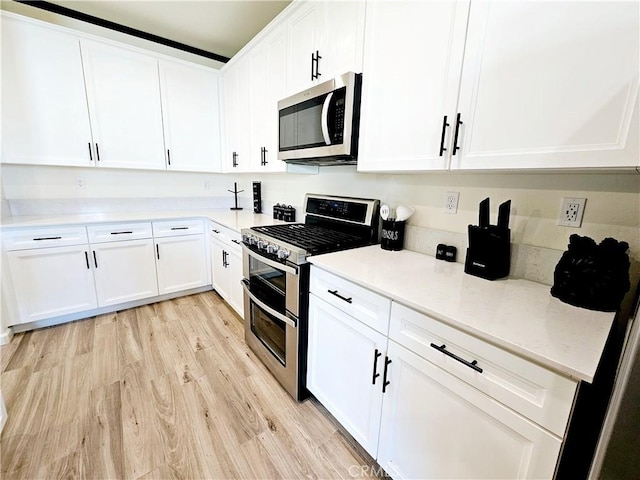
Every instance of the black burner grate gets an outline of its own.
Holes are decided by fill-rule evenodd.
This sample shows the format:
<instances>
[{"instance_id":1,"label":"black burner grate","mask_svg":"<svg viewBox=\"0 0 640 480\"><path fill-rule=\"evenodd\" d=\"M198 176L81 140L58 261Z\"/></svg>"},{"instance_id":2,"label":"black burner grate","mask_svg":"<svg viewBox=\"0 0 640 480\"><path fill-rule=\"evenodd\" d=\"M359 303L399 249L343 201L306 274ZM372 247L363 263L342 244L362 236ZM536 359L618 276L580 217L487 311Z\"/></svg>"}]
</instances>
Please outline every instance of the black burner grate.
<instances>
[{"instance_id":1,"label":"black burner grate","mask_svg":"<svg viewBox=\"0 0 640 480\"><path fill-rule=\"evenodd\" d=\"M263 233L277 239L304 249L310 254L318 254L361 246L367 244L366 240L358 236L334 230L317 225L303 224L287 224L285 225L277 225L258 227L253 227L253 230Z\"/></svg>"}]
</instances>

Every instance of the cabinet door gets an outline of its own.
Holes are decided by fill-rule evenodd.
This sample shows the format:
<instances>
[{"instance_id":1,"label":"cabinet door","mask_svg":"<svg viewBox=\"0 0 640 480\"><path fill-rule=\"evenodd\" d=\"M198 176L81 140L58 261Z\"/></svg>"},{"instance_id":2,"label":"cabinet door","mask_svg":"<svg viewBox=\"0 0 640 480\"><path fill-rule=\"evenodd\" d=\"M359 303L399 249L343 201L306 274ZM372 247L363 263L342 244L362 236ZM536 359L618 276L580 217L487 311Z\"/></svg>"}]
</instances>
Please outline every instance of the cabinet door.
<instances>
[{"instance_id":1,"label":"cabinet door","mask_svg":"<svg viewBox=\"0 0 640 480\"><path fill-rule=\"evenodd\" d=\"M229 275L229 303L241 317L244 317L244 292L241 283L243 276L243 261L241 252L234 249L228 249L227 259Z\"/></svg>"},{"instance_id":2,"label":"cabinet door","mask_svg":"<svg viewBox=\"0 0 640 480\"><path fill-rule=\"evenodd\" d=\"M469 5L469 1L434 1L425 2L381 0L367 3L362 104L362 113L358 170L365 171L439 170L447 169L451 141L455 123L456 105L464 44L465 31Z\"/></svg>"},{"instance_id":3,"label":"cabinet door","mask_svg":"<svg viewBox=\"0 0 640 480\"><path fill-rule=\"evenodd\" d=\"M92 246L92 259L94 266L96 288L99 306L108 306L151 297L158 295L153 239L144 239L96 244Z\"/></svg>"},{"instance_id":4,"label":"cabinet door","mask_svg":"<svg viewBox=\"0 0 640 480\"><path fill-rule=\"evenodd\" d=\"M560 450L561 440L477 390L390 340L387 355L393 361L389 366L388 379L389 383L385 396L381 423L378 462L394 479L411 478L438 479L475 479L552 478Z\"/></svg>"},{"instance_id":5,"label":"cabinet door","mask_svg":"<svg viewBox=\"0 0 640 480\"><path fill-rule=\"evenodd\" d=\"M205 286L209 283L209 278L204 239L204 235L188 235L184 236L156 238L156 259L159 295Z\"/></svg>"},{"instance_id":6,"label":"cabinet door","mask_svg":"<svg viewBox=\"0 0 640 480\"><path fill-rule=\"evenodd\" d=\"M363 43L364 37L365 2L361 0L353 1L325 2L325 17L320 52L322 58L319 67L320 79L328 80L349 71L362 72Z\"/></svg>"},{"instance_id":7,"label":"cabinet door","mask_svg":"<svg viewBox=\"0 0 640 480\"><path fill-rule=\"evenodd\" d=\"M386 337L311 294L310 298L309 313L307 387L314 395L353 437L359 442L372 457L376 458L382 401L382 373L384 368ZM381 374L374 379L374 372Z\"/></svg>"},{"instance_id":8,"label":"cabinet door","mask_svg":"<svg viewBox=\"0 0 640 480\"><path fill-rule=\"evenodd\" d=\"M210 247L211 247L212 286L222 298L229 301L230 295L230 277L229 270L226 265L227 263L226 256L225 245L215 239L211 239Z\"/></svg>"},{"instance_id":9,"label":"cabinet door","mask_svg":"<svg viewBox=\"0 0 640 480\"><path fill-rule=\"evenodd\" d=\"M251 143L250 126L250 82L249 69L250 65L248 59L244 58L227 70L224 77L225 113L225 127L226 145L223 155L222 164L224 172L244 172L250 170L250 147Z\"/></svg>"},{"instance_id":10,"label":"cabinet door","mask_svg":"<svg viewBox=\"0 0 640 480\"><path fill-rule=\"evenodd\" d=\"M221 157L218 87L218 74L210 70L167 61L159 61L162 98L165 147L167 151L167 166L168 170L215 172L221 171Z\"/></svg>"},{"instance_id":11,"label":"cabinet door","mask_svg":"<svg viewBox=\"0 0 640 480\"><path fill-rule=\"evenodd\" d=\"M6 163L21 163L47 165L88 166L93 164L92 142L80 51L79 39L52 29L3 15L1 20L2 102L2 161Z\"/></svg>"},{"instance_id":12,"label":"cabinet door","mask_svg":"<svg viewBox=\"0 0 640 480\"><path fill-rule=\"evenodd\" d=\"M461 84L459 109L464 123L460 135L461 153L452 160L452 169L490 169L599 167L638 166L638 87L640 14L638 2L553 2L519 1L515 2L472 2Z\"/></svg>"},{"instance_id":13,"label":"cabinet door","mask_svg":"<svg viewBox=\"0 0 640 480\"><path fill-rule=\"evenodd\" d=\"M277 159L278 147L278 101L286 97L286 29L282 27L271 34L250 52L250 59L251 137L251 170L256 171L280 172L286 170L286 163Z\"/></svg>"},{"instance_id":14,"label":"cabinet door","mask_svg":"<svg viewBox=\"0 0 640 480\"><path fill-rule=\"evenodd\" d=\"M81 47L87 85L87 94L93 135L97 151L98 166L120 167L144 169L165 169L165 153L163 139L160 93L157 60L153 57L140 54L123 48L119 48L97 42L82 40Z\"/></svg>"},{"instance_id":15,"label":"cabinet door","mask_svg":"<svg viewBox=\"0 0 640 480\"><path fill-rule=\"evenodd\" d=\"M315 70L311 57L320 49L319 39L324 17L324 4L320 2L307 2L291 15L287 23L288 33L288 86L289 94L297 93L319 82L330 79L322 75L323 59L319 59L319 67L321 75L319 79L311 78ZM322 51L319 56L324 56Z\"/></svg>"},{"instance_id":16,"label":"cabinet door","mask_svg":"<svg viewBox=\"0 0 640 480\"><path fill-rule=\"evenodd\" d=\"M96 308L97 302L92 269L89 262L89 245L80 245L8 252L7 255L14 284L21 324Z\"/></svg>"}]
</instances>

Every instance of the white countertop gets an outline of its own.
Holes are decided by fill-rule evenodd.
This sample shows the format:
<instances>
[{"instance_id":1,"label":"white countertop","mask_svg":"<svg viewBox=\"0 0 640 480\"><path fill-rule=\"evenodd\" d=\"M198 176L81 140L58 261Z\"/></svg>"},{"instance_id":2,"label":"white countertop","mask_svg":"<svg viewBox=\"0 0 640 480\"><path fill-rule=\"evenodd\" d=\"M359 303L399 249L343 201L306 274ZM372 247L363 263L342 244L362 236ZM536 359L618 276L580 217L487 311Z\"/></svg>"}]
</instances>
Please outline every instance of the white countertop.
<instances>
[{"instance_id":1,"label":"white countertop","mask_svg":"<svg viewBox=\"0 0 640 480\"><path fill-rule=\"evenodd\" d=\"M592 382L614 319L615 313L597 312L571 306L551 296L549 286L525 280L511 278L491 281L465 274L463 265L437 260L433 257L405 250L396 252L382 250L379 245L309 257L310 262L318 267L347 279L400 303L561 373L577 379Z\"/></svg>"},{"instance_id":2,"label":"white countertop","mask_svg":"<svg viewBox=\"0 0 640 480\"><path fill-rule=\"evenodd\" d=\"M223 209L173 211L120 212L116 213L90 214L47 215L6 217L2 218L2 230L10 229L70 225L85 225L101 223L163 220L201 217L209 219L238 232L243 228L266 225L285 223L274 219L270 215L262 214L254 214L252 210L231 211L227 208Z\"/></svg>"}]
</instances>

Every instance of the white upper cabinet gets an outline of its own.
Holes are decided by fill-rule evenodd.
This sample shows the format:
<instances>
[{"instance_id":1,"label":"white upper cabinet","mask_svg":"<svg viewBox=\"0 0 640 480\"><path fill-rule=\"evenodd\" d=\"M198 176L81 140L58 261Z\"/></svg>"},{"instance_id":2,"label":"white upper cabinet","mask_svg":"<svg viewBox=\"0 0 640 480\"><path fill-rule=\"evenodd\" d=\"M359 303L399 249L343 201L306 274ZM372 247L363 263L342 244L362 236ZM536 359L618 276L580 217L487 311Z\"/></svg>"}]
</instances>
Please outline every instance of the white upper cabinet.
<instances>
[{"instance_id":1,"label":"white upper cabinet","mask_svg":"<svg viewBox=\"0 0 640 480\"><path fill-rule=\"evenodd\" d=\"M225 124L225 147L223 151L222 167L224 172L247 172L251 170L250 149L251 136L250 125L251 112L250 97L250 81L249 62L247 58L243 58L230 67L224 74Z\"/></svg>"},{"instance_id":2,"label":"white upper cabinet","mask_svg":"<svg viewBox=\"0 0 640 480\"><path fill-rule=\"evenodd\" d=\"M278 159L278 101L286 96L286 28L279 28L271 34L251 51L249 60L250 64L251 142L251 170L256 171L285 171L286 163Z\"/></svg>"},{"instance_id":3,"label":"white upper cabinet","mask_svg":"<svg viewBox=\"0 0 640 480\"><path fill-rule=\"evenodd\" d=\"M98 42L82 40L81 45L93 135L96 148L96 156L100 166L148 169L165 169L165 161L159 79L158 74L158 63L156 58Z\"/></svg>"},{"instance_id":4,"label":"white upper cabinet","mask_svg":"<svg viewBox=\"0 0 640 480\"><path fill-rule=\"evenodd\" d=\"M287 19L288 41L289 94L297 93L315 84L323 82L348 71L354 71L358 73L362 71L362 57L365 1L318 2L305 2Z\"/></svg>"},{"instance_id":5,"label":"white upper cabinet","mask_svg":"<svg viewBox=\"0 0 640 480\"><path fill-rule=\"evenodd\" d=\"M472 1L458 107L462 117L459 142L462 149L452 160L452 168L463 169L574 168L579 167L630 167L640 165L638 145L638 91L640 15L638 2L544 2L534 1L500 2Z\"/></svg>"},{"instance_id":6,"label":"white upper cabinet","mask_svg":"<svg viewBox=\"0 0 640 480\"><path fill-rule=\"evenodd\" d=\"M468 1L445 1L428 2L402 1L377 1L367 3L360 144L358 171L389 170L447 170L449 163L449 145L454 129L458 88L464 45L464 37L469 5Z\"/></svg>"},{"instance_id":7,"label":"white upper cabinet","mask_svg":"<svg viewBox=\"0 0 640 480\"><path fill-rule=\"evenodd\" d=\"M167 169L184 171L221 172L221 157L218 86L218 72L202 67L187 65L182 63L160 60L159 65L165 147L166 153Z\"/></svg>"},{"instance_id":8,"label":"white upper cabinet","mask_svg":"<svg viewBox=\"0 0 640 480\"><path fill-rule=\"evenodd\" d=\"M83 75L79 39L55 29L43 27L2 14L1 20L2 102L2 161L6 163L21 163L47 165L89 166L93 163L91 150L92 140Z\"/></svg>"}]
</instances>

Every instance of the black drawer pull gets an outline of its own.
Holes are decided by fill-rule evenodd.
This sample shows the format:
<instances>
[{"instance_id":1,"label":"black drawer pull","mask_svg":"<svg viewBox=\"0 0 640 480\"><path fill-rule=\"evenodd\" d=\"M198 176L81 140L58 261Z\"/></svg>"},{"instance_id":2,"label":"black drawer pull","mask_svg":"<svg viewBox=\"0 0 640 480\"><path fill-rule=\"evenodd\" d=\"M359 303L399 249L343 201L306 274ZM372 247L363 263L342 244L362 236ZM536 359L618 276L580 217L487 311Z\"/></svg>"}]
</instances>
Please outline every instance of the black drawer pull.
<instances>
[{"instance_id":1,"label":"black drawer pull","mask_svg":"<svg viewBox=\"0 0 640 480\"><path fill-rule=\"evenodd\" d=\"M190 228L185 226L186 227L171 227L172 232L174 230L187 230Z\"/></svg>"},{"instance_id":2,"label":"black drawer pull","mask_svg":"<svg viewBox=\"0 0 640 480\"><path fill-rule=\"evenodd\" d=\"M236 244L241 245L239 244L243 243L235 239L232 239L231 241Z\"/></svg>"},{"instance_id":3,"label":"black drawer pull","mask_svg":"<svg viewBox=\"0 0 640 480\"><path fill-rule=\"evenodd\" d=\"M444 147L446 128L451 125L447 122L447 117L445 114L443 121L442 131L441 136L441 140L440 147L439 156L443 156L444 151L448 150Z\"/></svg>"},{"instance_id":4,"label":"black drawer pull","mask_svg":"<svg viewBox=\"0 0 640 480\"><path fill-rule=\"evenodd\" d=\"M386 388L390 383L391 382L387 380L388 369L388 365L393 361L387 357L385 357L385 363L383 377L383 384L382 393L386 393Z\"/></svg>"},{"instance_id":5,"label":"black drawer pull","mask_svg":"<svg viewBox=\"0 0 640 480\"><path fill-rule=\"evenodd\" d=\"M90 267L88 253L87 251L84 252L85 256L85 257L87 269L90 269Z\"/></svg>"},{"instance_id":6,"label":"black drawer pull","mask_svg":"<svg viewBox=\"0 0 640 480\"><path fill-rule=\"evenodd\" d=\"M378 358L383 354L377 350L379 349L375 349L374 357L373 374L372 379L372 383L374 386L376 382L376 378L380 376L380 373L377 373L377 362Z\"/></svg>"},{"instance_id":7,"label":"black drawer pull","mask_svg":"<svg viewBox=\"0 0 640 480\"><path fill-rule=\"evenodd\" d=\"M217 234L220 234L220 231L215 229L212 229L213 232Z\"/></svg>"},{"instance_id":8,"label":"black drawer pull","mask_svg":"<svg viewBox=\"0 0 640 480\"><path fill-rule=\"evenodd\" d=\"M159 246L157 243L156 246L157 257L158 261L160 259L159 250Z\"/></svg>"},{"instance_id":9,"label":"black drawer pull","mask_svg":"<svg viewBox=\"0 0 640 480\"><path fill-rule=\"evenodd\" d=\"M98 268L96 254L95 249L93 252L93 256L95 268Z\"/></svg>"},{"instance_id":10,"label":"black drawer pull","mask_svg":"<svg viewBox=\"0 0 640 480\"><path fill-rule=\"evenodd\" d=\"M35 238L32 240L36 241L51 240L58 240L63 238L61 236L57 236L55 237L43 237Z\"/></svg>"},{"instance_id":11,"label":"black drawer pull","mask_svg":"<svg viewBox=\"0 0 640 480\"><path fill-rule=\"evenodd\" d=\"M112 232L109 234L114 235L127 234L131 234L134 232L132 231L121 231L117 232Z\"/></svg>"},{"instance_id":12,"label":"black drawer pull","mask_svg":"<svg viewBox=\"0 0 640 480\"><path fill-rule=\"evenodd\" d=\"M469 367L482 374L483 369L477 365L477 359L470 362L448 351L445 344L439 346L431 342L430 346L444 354Z\"/></svg>"},{"instance_id":13,"label":"black drawer pull","mask_svg":"<svg viewBox=\"0 0 640 480\"><path fill-rule=\"evenodd\" d=\"M93 157L92 150L90 142L89 141L88 145L90 161L93 161Z\"/></svg>"},{"instance_id":14,"label":"black drawer pull","mask_svg":"<svg viewBox=\"0 0 640 480\"><path fill-rule=\"evenodd\" d=\"M347 298L339 294L337 290L328 290L328 294L329 293L337 297L346 302L351 304L352 302L352 297Z\"/></svg>"},{"instance_id":15,"label":"black drawer pull","mask_svg":"<svg viewBox=\"0 0 640 480\"><path fill-rule=\"evenodd\" d=\"M457 150L461 149L458 145L458 138L460 129L460 125L464 124L463 123L460 119L462 114L458 113L457 115L456 122L456 127L454 137L453 155L456 155Z\"/></svg>"}]
</instances>

